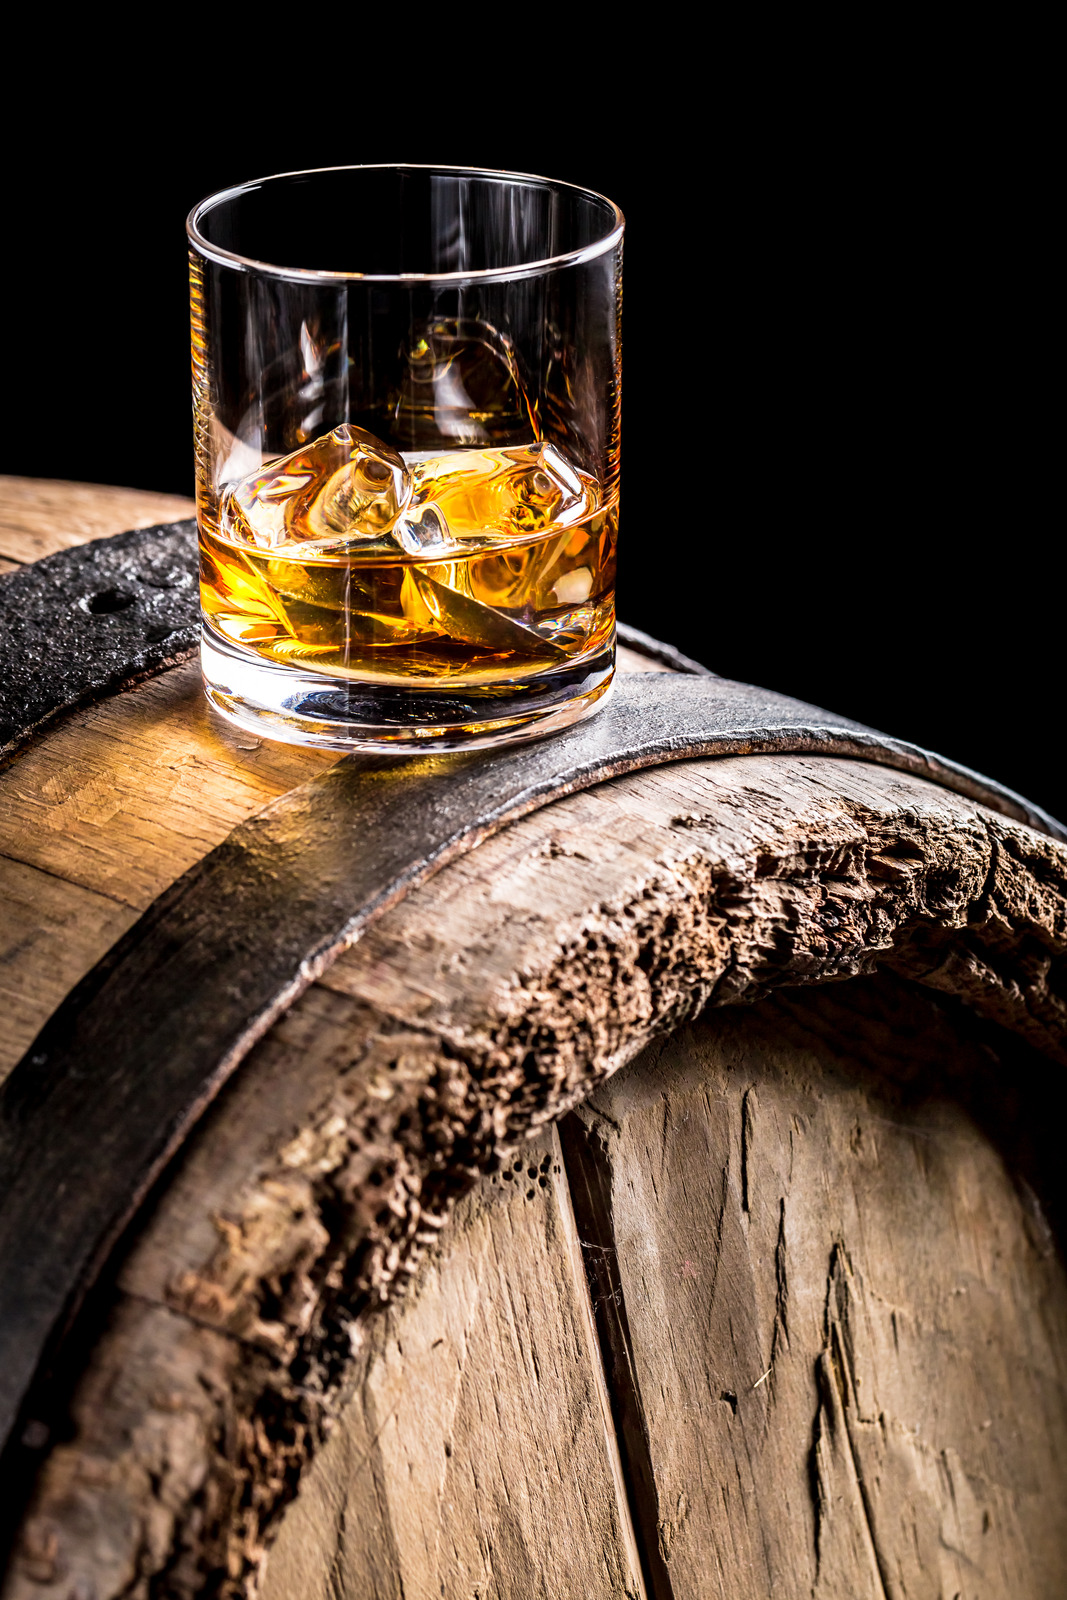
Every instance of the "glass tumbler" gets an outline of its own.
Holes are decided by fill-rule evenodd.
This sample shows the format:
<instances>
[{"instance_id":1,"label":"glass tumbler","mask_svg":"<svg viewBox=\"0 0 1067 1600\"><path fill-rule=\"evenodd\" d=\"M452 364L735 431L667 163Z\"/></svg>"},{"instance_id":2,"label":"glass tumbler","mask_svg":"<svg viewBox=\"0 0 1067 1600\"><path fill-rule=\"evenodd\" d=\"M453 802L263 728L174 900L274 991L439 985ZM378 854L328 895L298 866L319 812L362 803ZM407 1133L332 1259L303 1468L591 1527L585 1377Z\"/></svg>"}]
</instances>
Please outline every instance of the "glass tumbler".
<instances>
[{"instance_id":1,"label":"glass tumbler","mask_svg":"<svg viewBox=\"0 0 1067 1600\"><path fill-rule=\"evenodd\" d=\"M189 215L195 449L201 560L202 658L207 697L231 721L268 738L346 749L420 751L488 746L559 729L593 710L610 687L614 666L614 586L618 514L622 215L598 194L536 177L477 170L368 165L278 175L210 196Z\"/></svg>"}]
</instances>

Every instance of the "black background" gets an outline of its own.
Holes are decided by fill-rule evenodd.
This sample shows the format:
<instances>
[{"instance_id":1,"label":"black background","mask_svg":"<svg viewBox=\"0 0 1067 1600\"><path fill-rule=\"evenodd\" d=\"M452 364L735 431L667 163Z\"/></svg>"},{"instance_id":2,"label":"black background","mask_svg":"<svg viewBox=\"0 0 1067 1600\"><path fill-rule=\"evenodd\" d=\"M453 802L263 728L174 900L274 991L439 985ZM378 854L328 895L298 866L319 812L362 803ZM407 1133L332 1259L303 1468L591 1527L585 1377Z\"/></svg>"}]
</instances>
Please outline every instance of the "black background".
<instances>
[{"instance_id":1,"label":"black background","mask_svg":"<svg viewBox=\"0 0 1067 1600\"><path fill-rule=\"evenodd\" d=\"M364 13L342 28L309 11L308 29L248 34L237 49L170 27L135 62L95 36L31 58L12 52L41 90L14 113L7 131L4 472L191 492L185 214L209 191L272 171L363 161L443 162L545 173L605 192L626 211L621 616L726 673L820 703L969 763L1067 816L1067 791L1058 752L1063 543L1052 480L1051 217L1041 173L1041 97L1004 93L1007 69L975 71L950 44L873 77L869 44L830 61L811 40L780 43L773 67L758 46L636 36L609 59L596 35L536 24L521 51L490 34L444 49L402 14Z\"/></svg>"}]
</instances>

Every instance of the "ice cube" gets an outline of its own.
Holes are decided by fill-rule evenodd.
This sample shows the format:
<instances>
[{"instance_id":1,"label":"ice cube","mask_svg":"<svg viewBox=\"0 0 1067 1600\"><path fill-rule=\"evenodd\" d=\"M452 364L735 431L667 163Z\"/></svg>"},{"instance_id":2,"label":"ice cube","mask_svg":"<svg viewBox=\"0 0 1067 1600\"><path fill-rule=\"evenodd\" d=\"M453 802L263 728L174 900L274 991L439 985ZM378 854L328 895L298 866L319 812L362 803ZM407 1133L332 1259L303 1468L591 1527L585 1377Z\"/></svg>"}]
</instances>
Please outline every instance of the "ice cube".
<instances>
[{"instance_id":1,"label":"ice cube","mask_svg":"<svg viewBox=\"0 0 1067 1600\"><path fill-rule=\"evenodd\" d=\"M434 320L418 327L402 353L404 372L392 409L396 434L405 448L413 450L452 445L500 445L535 440L539 434L510 339L487 322L468 318Z\"/></svg>"},{"instance_id":2,"label":"ice cube","mask_svg":"<svg viewBox=\"0 0 1067 1600\"><path fill-rule=\"evenodd\" d=\"M588 600L592 590L593 574L590 566L584 565L563 573L556 581L551 593L558 603L565 605L574 605L581 604Z\"/></svg>"},{"instance_id":3,"label":"ice cube","mask_svg":"<svg viewBox=\"0 0 1067 1600\"><path fill-rule=\"evenodd\" d=\"M413 506L398 518L390 531L392 539L408 554L422 556L426 559L440 559L447 551L456 549L443 514L432 502L419 506Z\"/></svg>"},{"instance_id":4,"label":"ice cube","mask_svg":"<svg viewBox=\"0 0 1067 1600\"><path fill-rule=\"evenodd\" d=\"M456 451L412 463L413 490L408 519L422 506L434 506L454 541L486 538L511 540L575 525L594 511L600 495L596 480L573 466L548 442L506 448Z\"/></svg>"},{"instance_id":5,"label":"ice cube","mask_svg":"<svg viewBox=\"0 0 1067 1600\"><path fill-rule=\"evenodd\" d=\"M347 422L300 450L273 461L237 484L227 495L222 509L227 536L268 549L317 541L374 541L389 532L411 499L412 479L399 453L367 431Z\"/></svg>"}]
</instances>

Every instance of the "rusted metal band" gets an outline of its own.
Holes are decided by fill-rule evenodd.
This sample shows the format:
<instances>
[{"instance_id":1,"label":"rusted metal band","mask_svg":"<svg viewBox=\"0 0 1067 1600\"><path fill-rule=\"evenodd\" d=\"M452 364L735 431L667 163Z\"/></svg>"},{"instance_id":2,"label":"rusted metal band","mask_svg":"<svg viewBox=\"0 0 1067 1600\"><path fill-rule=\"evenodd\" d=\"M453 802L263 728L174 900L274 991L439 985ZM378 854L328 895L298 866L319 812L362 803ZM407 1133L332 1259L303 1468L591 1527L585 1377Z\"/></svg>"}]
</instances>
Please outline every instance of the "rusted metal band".
<instances>
[{"instance_id":1,"label":"rusted metal band","mask_svg":"<svg viewBox=\"0 0 1067 1600\"><path fill-rule=\"evenodd\" d=\"M0 759L13 753L32 733L66 712L135 684L194 654L199 638L196 521L181 521L126 532L58 552L0 577L0 645L5 668L0 685Z\"/></svg>"}]
</instances>

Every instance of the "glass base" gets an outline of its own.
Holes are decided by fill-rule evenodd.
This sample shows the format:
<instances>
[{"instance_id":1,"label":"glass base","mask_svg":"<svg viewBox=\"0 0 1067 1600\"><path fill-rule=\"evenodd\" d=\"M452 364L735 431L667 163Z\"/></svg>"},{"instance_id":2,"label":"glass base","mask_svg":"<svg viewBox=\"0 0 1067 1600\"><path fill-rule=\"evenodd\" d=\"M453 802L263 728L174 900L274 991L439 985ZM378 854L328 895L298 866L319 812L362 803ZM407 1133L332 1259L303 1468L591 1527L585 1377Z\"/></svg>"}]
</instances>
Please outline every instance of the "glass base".
<instances>
[{"instance_id":1,"label":"glass base","mask_svg":"<svg viewBox=\"0 0 1067 1600\"><path fill-rule=\"evenodd\" d=\"M614 670L614 643L586 660L482 686L467 686L450 693L447 679L426 685L352 681L299 667L275 665L236 646L205 624L202 631L201 660L207 700L229 721L258 736L285 742L348 751L411 754L484 748L540 737L564 728L595 711L610 688Z\"/></svg>"}]
</instances>

